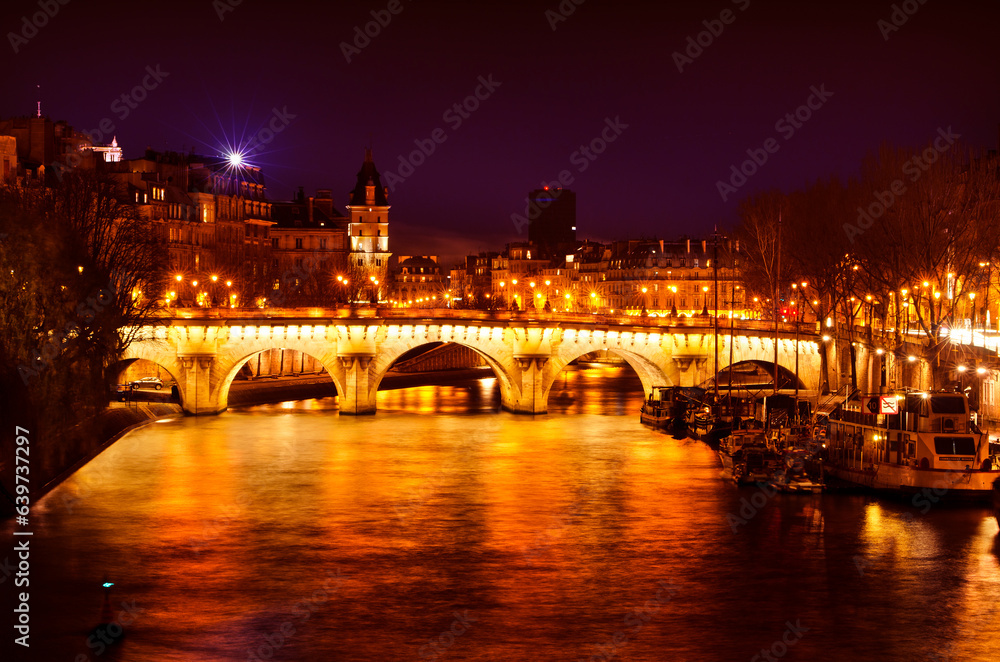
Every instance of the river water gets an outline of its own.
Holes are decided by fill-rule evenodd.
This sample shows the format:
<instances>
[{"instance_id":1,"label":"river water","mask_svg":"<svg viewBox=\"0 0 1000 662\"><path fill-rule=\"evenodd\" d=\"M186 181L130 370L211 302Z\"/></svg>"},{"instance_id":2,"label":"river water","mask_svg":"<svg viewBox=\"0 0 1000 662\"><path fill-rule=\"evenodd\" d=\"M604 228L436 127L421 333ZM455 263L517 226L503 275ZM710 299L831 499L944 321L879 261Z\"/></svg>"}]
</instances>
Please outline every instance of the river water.
<instances>
[{"instance_id":1,"label":"river water","mask_svg":"<svg viewBox=\"0 0 1000 662\"><path fill-rule=\"evenodd\" d=\"M860 495L774 495L724 482L715 454L698 441L678 440L638 424L641 387L628 367L569 369L553 389L549 414L532 418L500 412L495 380L383 392L376 417L338 417L333 400L302 401L151 424L124 437L48 495L32 510L31 660L470 660L1000 660L1000 577L996 521L986 509L933 507L928 511ZM109 649L87 634L101 619L104 580L114 582L109 601L127 636Z\"/></svg>"}]
</instances>

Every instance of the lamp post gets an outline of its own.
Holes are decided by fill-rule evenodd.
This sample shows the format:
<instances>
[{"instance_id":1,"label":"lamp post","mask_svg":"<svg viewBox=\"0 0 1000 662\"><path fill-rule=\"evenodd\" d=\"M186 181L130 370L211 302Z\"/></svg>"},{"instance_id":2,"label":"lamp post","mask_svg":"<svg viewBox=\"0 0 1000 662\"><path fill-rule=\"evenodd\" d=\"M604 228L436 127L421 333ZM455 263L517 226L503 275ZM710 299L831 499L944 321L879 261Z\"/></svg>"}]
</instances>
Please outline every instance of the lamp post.
<instances>
[{"instance_id":1,"label":"lamp post","mask_svg":"<svg viewBox=\"0 0 1000 662\"><path fill-rule=\"evenodd\" d=\"M803 289L799 289L799 283L791 283L793 297L798 293L799 301L797 302L793 299L790 306L800 305L793 311L795 318L795 382L794 386L795 410L795 422L798 423L799 417L799 408L798 404L799 396L799 347L800 325L800 314L803 307L803 295L807 284L804 280L801 284Z\"/></svg>"},{"instance_id":2,"label":"lamp post","mask_svg":"<svg viewBox=\"0 0 1000 662\"><path fill-rule=\"evenodd\" d=\"M975 331L977 319L977 312L975 306L975 302L976 292L971 292L968 294L970 302L969 304L971 309L970 322L971 326L970 335L971 344L975 344Z\"/></svg>"},{"instance_id":3,"label":"lamp post","mask_svg":"<svg viewBox=\"0 0 1000 662\"><path fill-rule=\"evenodd\" d=\"M213 307L218 305L218 297L217 286L219 278L215 273L210 276L211 285L209 307Z\"/></svg>"},{"instance_id":4,"label":"lamp post","mask_svg":"<svg viewBox=\"0 0 1000 662\"><path fill-rule=\"evenodd\" d=\"M182 274L178 273L179 274L174 275L174 280L176 285L175 298L176 303L175 306L183 306L184 297L183 288L183 282L184 278Z\"/></svg>"},{"instance_id":5,"label":"lamp post","mask_svg":"<svg viewBox=\"0 0 1000 662\"><path fill-rule=\"evenodd\" d=\"M906 287L900 290L901 297L899 301L902 309L902 314L906 317L901 324L902 328L902 335L908 335L910 322L910 302L907 298L909 291Z\"/></svg>"}]
</instances>

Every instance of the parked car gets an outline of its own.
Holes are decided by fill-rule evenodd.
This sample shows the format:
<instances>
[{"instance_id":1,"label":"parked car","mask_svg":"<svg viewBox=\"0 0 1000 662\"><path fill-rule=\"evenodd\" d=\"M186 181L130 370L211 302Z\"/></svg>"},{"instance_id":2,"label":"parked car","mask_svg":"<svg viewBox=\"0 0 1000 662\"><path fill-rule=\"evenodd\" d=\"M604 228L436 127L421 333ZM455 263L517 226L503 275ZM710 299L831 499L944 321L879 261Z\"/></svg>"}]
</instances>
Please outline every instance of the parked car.
<instances>
[{"instance_id":1,"label":"parked car","mask_svg":"<svg viewBox=\"0 0 1000 662\"><path fill-rule=\"evenodd\" d=\"M130 382L130 385L135 388L154 388L159 391L163 385L162 381L157 377L146 377Z\"/></svg>"}]
</instances>

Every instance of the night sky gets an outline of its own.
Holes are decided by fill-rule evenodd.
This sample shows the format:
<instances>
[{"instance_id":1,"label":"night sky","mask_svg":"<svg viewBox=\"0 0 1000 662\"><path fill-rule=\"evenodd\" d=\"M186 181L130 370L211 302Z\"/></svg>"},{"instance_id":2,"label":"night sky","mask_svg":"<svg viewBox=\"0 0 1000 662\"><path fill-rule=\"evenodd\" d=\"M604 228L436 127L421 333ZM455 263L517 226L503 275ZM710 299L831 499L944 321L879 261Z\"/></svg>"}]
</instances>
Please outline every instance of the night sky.
<instances>
[{"instance_id":1,"label":"night sky","mask_svg":"<svg viewBox=\"0 0 1000 662\"><path fill-rule=\"evenodd\" d=\"M739 200L762 189L793 189L820 177L855 173L864 155L884 141L919 146L949 126L974 146L997 148L1000 107L997 70L1000 2L958 3L935 0L898 2L895 28L892 2L786 3L746 0L687 3L561 2L509 3L394 1L283 3L243 0L156 3L68 1L35 35L21 20L40 11L38 0L7 0L0 15L5 36L0 117L33 113L39 83L43 113L87 131L111 124L127 159L141 156L145 147L218 154L228 144L253 145L247 160L263 166L271 199L289 199L296 188L329 188L342 209L368 144L390 192L393 252L439 254L447 260L521 239L510 215L524 212L526 192L563 175L578 195L578 236L601 240L646 236L701 235L734 222ZM779 149L724 202L716 184L772 137ZM373 10L387 23L357 49L355 28L374 22ZM120 98L145 81L150 88L133 109ZM778 123L811 100L808 121ZM577 150L596 140L603 153L588 156ZM434 152L411 159L418 141ZM701 52L688 44L703 31ZM460 113L453 107L479 92ZM418 166L400 170L400 156ZM690 60L676 61L689 48Z\"/></svg>"}]
</instances>

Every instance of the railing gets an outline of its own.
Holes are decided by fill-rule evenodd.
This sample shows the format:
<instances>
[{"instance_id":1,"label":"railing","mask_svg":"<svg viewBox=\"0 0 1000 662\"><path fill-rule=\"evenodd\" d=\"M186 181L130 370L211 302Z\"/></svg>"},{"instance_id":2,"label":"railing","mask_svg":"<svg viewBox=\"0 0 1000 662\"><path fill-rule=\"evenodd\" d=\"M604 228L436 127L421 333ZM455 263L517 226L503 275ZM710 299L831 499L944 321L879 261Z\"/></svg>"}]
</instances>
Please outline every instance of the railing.
<instances>
[{"instance_id":1,"label":"railing","mask_svg":"<svg viewBox=\"0 0 1000 662\"><path fill-rule=\"evenodd\" d=\"M842 402L850 398L857 389L848 384L846 384L833 393L818 401L815 411L818 413L829 413L833 411L838 403L838 400Z\"/></svg>"},{"instance_id":2,"label":"railing","mask_svg":"<svg viewBox=\"0 0 1000 662\"><path fill-rule=\"evenodd\" d=\"M322 319L350 319L429 320L445 319L490 321L543 322L604 327L611 326L635 326L662 329L698 329L705 332L714 330L714 318L710 316L680 317L645 317L637 315L549 312L541 310L513 311L508 310L492 311L439 308L420 309L379 307L337 308L307 307L299 308L174 308L159 312L158 317L165 320L179 320ZM766 320L735 320L736 331L756 331L763 335L773 334L775 322ZM779 332L785 337L796 334L795 323L785 322L778 325ZM720 318L718 328L719 335L724 337L729 334L729 318ZM812 328L804 329L798 329L800 338L807 340L816 335Z\"/></svg>"}]
</instances>

